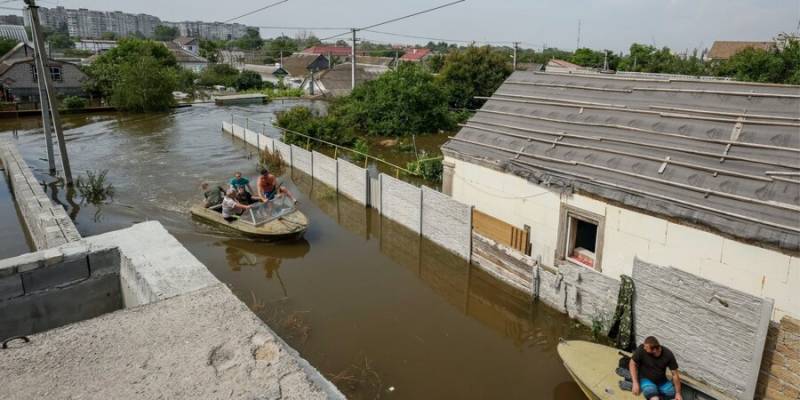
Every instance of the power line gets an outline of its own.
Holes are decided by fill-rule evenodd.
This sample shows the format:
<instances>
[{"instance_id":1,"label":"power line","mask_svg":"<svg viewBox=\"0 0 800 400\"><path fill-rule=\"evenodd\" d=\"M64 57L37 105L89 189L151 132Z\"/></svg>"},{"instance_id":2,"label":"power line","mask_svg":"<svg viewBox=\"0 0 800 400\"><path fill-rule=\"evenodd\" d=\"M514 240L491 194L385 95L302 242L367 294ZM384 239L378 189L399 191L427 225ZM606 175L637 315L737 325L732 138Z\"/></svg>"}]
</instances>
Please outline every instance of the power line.
<instances>
[{"instance_id":1,"label":"power line","mask_svg":"<svg viewBox=\"0 0 800 400\"><path fill-rule=\"evenodd\" d=\"M306 30L310 31L317 30L345 30L351 28L341 27L313 27L291 26L252 26L257 28L271 30Z\"/></svg>"},{"instance_id":2,"label":"power line","mask_svg":"<svg viewBox=\"0 0 800 400\"><path fill-rule=\"evenodd\" d=\"M502 45L508 44L513 45L514 41L503 41L481 40L474 40L452 39L441 38L424 36L405 34L396 33L381 31L365 29L364 31L374 33L392 36L402 37L435 41L457 43L480 43Z\"/></svg>"},{"instance_id":3,"label":"power line","mask_svg":"<svg viewBox=\"0 0 800 400\"><path fill-rule=\"evenodd\" d=\"M278 5L290 1L288 0L281 0L276 2L249 12L246 13L236 17L223 21L223 23L228 23L235 20L254 14L267 9Z\"/></svg>"},{"instance_id":4,"label":"power line","mask_svg":"<svg viewBox=\"0 0 800 400\"><path fill-rule=\"evenodd\" d=\"M463 2L467 0L457 0L451 2L428 9L420 11L414 13L399 17L391 19L378 23L359 28L353 28L352 31L357 31L370 29L379 26L395 22L412 17L437 10ZM321 39L322 41L331 39L336 38L352 32L344 32L339 34L328 37Z\"/></svg>"}]
</instances>

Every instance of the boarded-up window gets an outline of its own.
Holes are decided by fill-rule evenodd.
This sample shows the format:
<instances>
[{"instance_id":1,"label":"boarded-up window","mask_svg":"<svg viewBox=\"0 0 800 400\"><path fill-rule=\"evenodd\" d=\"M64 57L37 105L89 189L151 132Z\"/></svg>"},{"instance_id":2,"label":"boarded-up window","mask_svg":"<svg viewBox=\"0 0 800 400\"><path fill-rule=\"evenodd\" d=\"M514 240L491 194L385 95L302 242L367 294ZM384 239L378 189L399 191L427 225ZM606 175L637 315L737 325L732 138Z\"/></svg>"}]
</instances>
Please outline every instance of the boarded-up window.
<instances>
[{"instance_id":1,"label":"boarded-up window","mask_svg":"<svg viewBox=\"0 0 800 400\"><path fill-rule=\"evenodd\" d=\"M473 210L473 228L475 232L496 242L516 250L529 256L531 251L529 243L530 241L529 228L519 228L515 226L477 210Z\"/></svg>"}]
</instances>

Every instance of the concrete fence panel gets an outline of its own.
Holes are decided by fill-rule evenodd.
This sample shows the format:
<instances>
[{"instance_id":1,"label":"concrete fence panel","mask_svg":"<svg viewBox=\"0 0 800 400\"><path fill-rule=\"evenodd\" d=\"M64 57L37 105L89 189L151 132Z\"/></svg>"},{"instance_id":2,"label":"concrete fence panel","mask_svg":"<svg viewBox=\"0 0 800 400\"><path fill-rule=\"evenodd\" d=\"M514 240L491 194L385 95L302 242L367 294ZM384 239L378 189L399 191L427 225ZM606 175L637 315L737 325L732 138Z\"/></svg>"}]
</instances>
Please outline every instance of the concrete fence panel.
<instances>
[{"instance_id":1,"label":"concrete fence panel","mask_svg":"<svg viewBox=\"0 0 800 400\"><path fill-rule=\"evenodd\" d=\"M232 131L232 125L230 122L224 121L222 123L222 128L224 132L231 133Z\"/></svg>"},{"instance_id":2,"label":"concrete fence panel","mask_svg":"<svg viewBox=\"0 0 800 400\"><path fill-rule=\"evenodd\" d=\"M275 139L273 143L274 148L281 156L285 164L291 166L292 164L292 151L290 146L283 142L279 140Z\"/></svg>"},{"instance_id":3,"label":"concrete fence panel","mask_svg":"<svg viewBox=\"0 0 800 400\"><path fill-rule=\"evenodd\" d=\"M338 159L338 184L339 192L363 205L367 206L368 188L368 176L366 170L351 163L343 159Z\"/></svg>"},{"instance_id":4,"label":"concrete fence panel","mask_svg":"<svg viewBox=\"0 0 800 400\"><path fill-rule=\"evenodd\" d=\"M313 172L313 177L319 181L338 190L337 182L338 168L338 164L334 159L316 151L312 151L313 163L312 162Z\"/></svg>"},{"instance_id":5,"label":"concrete fence panel","mask_svg":"<svg viewBox=\"0 0 800 400\"><path fill-rule=\"evenodd\" d=\"M257 137L257 147L262 151L266 151L272 153L274 152L274 145L273 143L274 139L260 133Z\"/></svg>"},{"instance_id":6,"label":"concrete fence panel","mask_svg":"<svg viewBox=\"0 0 800 400\"><path fill-rule=\"evenodd\" d=\"M308 151L295 145L291 145L291 154L292 160L291 165L295 168L313 177L313 160L311 152Z\"/></svg>"},{"instance_id":7,"label":"concrete fence panel","mask_svg":"<svg viewBox=\"0 0 800 400\"><path fill-rule=\"evenodd\" d=\"M421 208L421 190L415 186L394 178L385 174L380 174L381 186L381 214L399 223L409 229L418 233L420 232Z\"/></svg>"},{"instance_id":8,"label":"concrete fence panel","mask_svg":"<svg viewBox=\"0 0 800 400\"><path fill-rule=\"evenodd\" d=\"M471 225L472 207L454 200L450 197L430 188L422 186L422 227L421 234L436 243L465 259L470 260L472 230Z\"/></svg>"},{"instance_id":9,"label":"concrete fence panel","mask_svg":"<svg viewBox=\"0 0 800 400\"><path fill-rule=\"evenodd\" d=\"M249 129L245 129L244 134L244 139L246 143L251 145L254 147L258 147L259 135L260 134L256 132Z\"/></svg>"},{"instance_id":10,"label":"concrete fence panel","mask_svg":"<svg viewBox=\"0 0 800 400\"><path fill-rule=\"evenodd\" d=\"M646 336L654 335L675 353L681 370L732 398L741 399L753 399L774 301L735 290L675 268L654 265L635 259L632 275L635 283L635 328L637 343L641 343Z\"/></svg>"}]
</instances>

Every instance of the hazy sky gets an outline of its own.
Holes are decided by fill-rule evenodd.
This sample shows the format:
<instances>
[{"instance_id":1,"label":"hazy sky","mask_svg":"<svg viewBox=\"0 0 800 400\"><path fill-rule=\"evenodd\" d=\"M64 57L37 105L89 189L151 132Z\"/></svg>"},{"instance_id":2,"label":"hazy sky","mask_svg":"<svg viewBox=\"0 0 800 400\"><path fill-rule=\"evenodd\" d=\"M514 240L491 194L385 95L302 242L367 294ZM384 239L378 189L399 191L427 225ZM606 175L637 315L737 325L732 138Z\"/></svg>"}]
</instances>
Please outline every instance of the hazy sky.
<instances>
[{"instance_id":1,"label":"hazy sky","mask_svg":"<svg viewBox=\"0 0 800 400\"><path fill-rule=\"evenodd\" d=\"M489 41L521 41L528 47L554 46L573 50L576 45L579 18L581 22L581 47L626 50L632 41L670 47L676 50L709 47L714 40L768 40L780 32L796 32L800 21L800 0L540 0L467 0L463 3L421 16L375 28L387 32L460 40ZM355 27L364 26L448 2L450 0L290 0L283 4L237 21L252 26ZM148 13L165 20L225 20L274 2L267 0L46 0L39 3L45 7L53 7L58 4L66 7ZM411 43L427 41L363 32L362 37L379 41ZM276 30L262 28L262 37L269 37L283 33L293 36L296 32L288 29ZM312 30L320 38L340 31ZM22 5L21 1L7 4L11 6Z\"/></svg>"}]
</instances>

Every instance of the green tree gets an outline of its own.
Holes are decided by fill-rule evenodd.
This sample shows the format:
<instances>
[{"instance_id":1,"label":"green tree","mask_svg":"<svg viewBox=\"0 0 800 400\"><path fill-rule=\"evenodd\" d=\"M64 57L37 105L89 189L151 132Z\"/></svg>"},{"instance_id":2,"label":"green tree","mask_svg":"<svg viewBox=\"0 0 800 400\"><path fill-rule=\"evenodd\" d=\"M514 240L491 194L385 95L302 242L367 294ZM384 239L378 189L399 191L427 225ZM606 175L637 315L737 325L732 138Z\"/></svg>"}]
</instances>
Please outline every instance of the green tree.
<instances>
[{"instance_id":1,"label":"green tree","mask_svg":"<svg viewBox=\"0 0 800 400\"><path fill-rule=\"evenodd\" d=\"M210 62L214 63L218 62L218 51L225 46L221 41L203 39L199 39L199 56L206 58Z\"/></svg>"},{"instance_id":2,"label":"green tree","mask_svg":"<svg viewBox=\"0 0 800 400\"><path fill-rule=\"evenodd\" d=\"M575 64L587 67L602 67L604 59L604 53L587 48L581 48L576 50L572 56L569 61Z\"/></svg>"},{"instance_id":3,"label":"green tree","mask_svg":"<svg viewBox=\"0 0 800 400\"><path fill-rule=\"evenodd\" d=\"M193 71L189 69L183 68L178 68L176 74L177 89L184 92L189 93L193 93L196 87L195 82L198 78L198 74Z\"/></svg>"},{"instance_id":4,"label":"green tree","mask_svg":"<svg viewBox=\"0 0 800 400\"><path fill-rule=\"evenodd\" d=\"M298 132L308 136L345 146L353 144L355 140L352 128L346 125L339 119L329 114L326 116L321 116L315 113L308 108L303 106L297 106L287 111L279 113L277 117L277 124L281 127L294 132ZM285 132L284 140L288 143L303 146L307 144L307 138L290 132ZM317 145L317 142L312 142L312 145Z\"/></svg>"},{"instance_id":5,"label":"green tree","mask_svg":"<svg viewBox=\"0 0 800 400\"><path fill-rule=\"evenodd\" d=\"M153 39L159 41L171 41L177 37L179 33L177 27L171 27L164 25L158 25L154 30Z\"/></svg>"},{"instance_id":6,"label":"green tree","mask_svg":"<svg viewBox=\"0 0 800 400\"><path fill-rule=\"evenodd\" d=\"M439 73L444 66L445 60L445 56L441 54L434 54L425 61L428 69L433 73Z\"/></svg>"},{"instance_id":7,"label":"green tree","mask_svg":"<svg viewBox=\"0 0 800 400\"><path fill-rule=\"evenodd\" d=\"M750 48L742 50L727 60L718 65L715 72L719 75L732 77L738 80L745 81L799 84L800 80L800 42L790 40L782 51L777 49L766 50Z\"/></svg>"},{"instance_id":8,"label":"green tree","mask_svg":"<svg viewBox=\"0 0 800 400\"><path fill-rule=\"evenodd\" d=\"M260 35L258 28L246 28L246 32L244 36L234 41L234 46L235 46L241 49L249 50L260 49L264 42Z\"/></svg>"},{"instance_id":9,"label":"green tree","mask_svg":"<svg viewBox=\"0 0 800 400\"><path fill-rule=\"evenodd\" d=\"M46 40L50 45L54 49L67 49L74 48L75 44L73 40L69 37L69 35L62 32L56 31L58 32L53 32L47 36Z\"/></svg>"},{"instance_id":10,"label":"green tree","mask_svg":"<svg viewBox=\"0 0 800 400\"><path fill-rule=\"evenodd\" d=\"M0 38L0 55L3 55L7 53L14 47L18 44L18 41L14 39L6 38Z\"/></svg>"},{"instance_id":11,"label":"green tree","mask_svg":"<svg viewBox=\"0 0 800 400\"><path fill-rule=\"evenodd\" d=\"M260 74L253 71L245 70L240 73L235 82L235 86L237 90L260 89L263 87L263 82Z\"/></svg>"},{"instance_id":12,"label":"green tree","mask_svg":"<svg viewBox=\"0 0 800 400\"><path fill-rule=\"evenodd\" d=\"M176 68L165 68L161 61L152 56L143 56L134 61L121 64L118 69L118 76L114 83L111 98L111 104L121 110L136 112L154 112L167 110L176 103L172 93L177 87Z\"/></svg>"},{"instance_id":13,"label":"green tree","mask_svg":"<svg viewBox=\"0 0 800 400\"><path fill-rule=\"evenodd\" d=\"M281 54L285 57L289 56L298 50L298 43L293 39L285 35L281 35L281 36L271 39L268 44L267 48L270 56L274 59L278 59Z\"/></svg>"},{"instance_id":14,"label":"green tree","mask_svg":"<svg viewBox=\"0 0 800 400\"><path fill-rule=\"evenodd\" d=\"M199 75L199 84L205 86L222 85L228 87L234 87L240 74L239 71L228 64L211 64Z\"/></svg>"},{"instance_id":15,"label":"green tree","mask_svg":"<svg viewBox=\"0 0 800 400\"><path fill-rule=\"evenodd\" d=\"M433 76L419 65L411 63L403 63L395 70L381 75L378 79L361 84L348 97L336 100L331 106L330 114L343 122L345 126L352 126L358 131L371 135L404 136L414 134L430 133L452 129L454 124L448 105L448 100L445 90L438 84Z\"/></svg>"},{"instance_id":16,"label":"green tree","mask_svg":"<svg viewBox=\"0 0 800 400\"><path fill-rule=\"evenodd\" d=\"M511 67L505 54L494 51L488 46L479 47L471 46L466 48L452 51L447 55L439 77L447 92L451 106L458 108L479 108L485 101L474 99L475 96L491 96L495 91L511 73Z\"/></svg>"}]
</instances>

